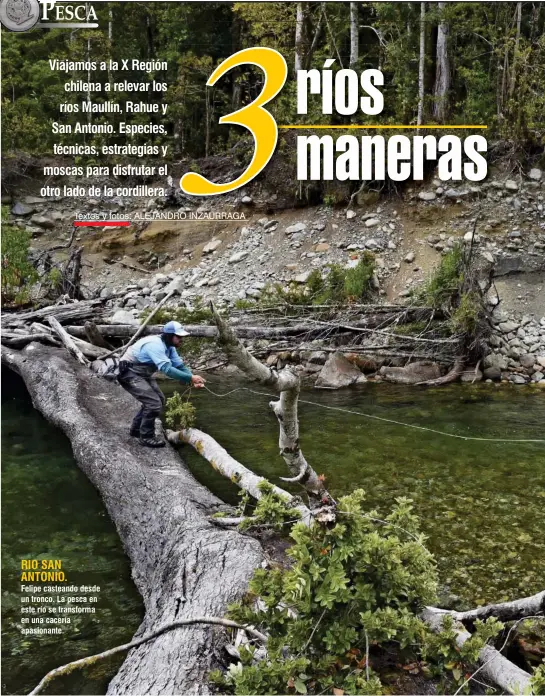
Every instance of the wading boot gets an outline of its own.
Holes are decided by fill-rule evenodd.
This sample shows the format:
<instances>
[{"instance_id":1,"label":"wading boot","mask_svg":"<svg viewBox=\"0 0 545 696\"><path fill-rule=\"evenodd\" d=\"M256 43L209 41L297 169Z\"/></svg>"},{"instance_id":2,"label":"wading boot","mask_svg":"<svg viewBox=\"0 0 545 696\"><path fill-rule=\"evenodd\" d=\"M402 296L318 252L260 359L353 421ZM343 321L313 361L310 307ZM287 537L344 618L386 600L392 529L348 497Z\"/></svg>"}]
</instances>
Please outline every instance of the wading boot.
<instances>
[{"instance_id":1,"label":"wading boot","mask_svg":"<svg viewBox=\"0 0 545 696\"><path fill-rule=\"evenodd\" d=\"M165 447L166 443L162 440L155 437L145 438L140 437L139 442L142 446L153 448L160 448Z\"/></svg>"},{"instance_id":2,"label":"wading boot","mask_svg":"<svg viewBox=\"0 0 545 696\"><path fill-rule=\"evenodd\" d=\"M131 437L140 438L140 429L131 428L129 432L129 434Z\"/></svg>"}]
</instances>

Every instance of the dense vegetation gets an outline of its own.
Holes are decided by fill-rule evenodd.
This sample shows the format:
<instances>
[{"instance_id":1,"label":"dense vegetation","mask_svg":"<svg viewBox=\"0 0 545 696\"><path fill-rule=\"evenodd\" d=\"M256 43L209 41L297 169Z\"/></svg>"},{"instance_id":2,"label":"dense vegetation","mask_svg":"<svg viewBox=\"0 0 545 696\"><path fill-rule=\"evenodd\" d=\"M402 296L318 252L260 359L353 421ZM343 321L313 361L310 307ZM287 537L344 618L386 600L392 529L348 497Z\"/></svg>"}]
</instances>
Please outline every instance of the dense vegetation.
<instances>
[{"instance_id":1,"label":"dense vegetation","mask_svg":"<svg viewBox=\"0 0 545 696\"><path fill-rule=\"evenodd\" d=\"M321 115L319 98L311 99L308 117L296 117L294 66L321 68L326 58L335 58L334 71L349 65L358 69L379 68L385 72L385 110L374 118L383 123L441 122L445 123L487 123L493 135L521 142L542 142L545 105L545 9L540 2L317 3L238 3L104 2L93 5L99 16L100 30L37 29L21 34L2 31L2 96L4 152L22 151L35 154L50 154L59 136L51 133L52 121L73 122L82 114L59 114L60 102L79 103L89 97L84 93L65 92L64 83L72 79L102 83L123 80L134 82L152 78L169 84L166 100L170 107L165 118L158 114L152 117L166 124L168 133L153 136L155 144L171 144L170 158L197 157L229 150L245 131L218 125L219 117L252 100L260 91L263 76L259 70L240 68L227 74L213 90L204 85L214 66L240 48L262 45L274 47L284 55L290 68L290 79L272 107L278 122L329 122L330 116ZM51 72L50 58L80 61L131 58L168 61L168 69L149 74L135 71ZM91 94L93 101L134 99L136 94L95 92ZM124 114L93 114L93 123L124 119ZM164 101L160 91L143 96L146 101ZM104 135L87 136L87 143L104 144ZM149 122L149 114L131 115L131 121ZM151 140L150 136L134 136L133 143ZM124 143L123 136L115 135L109 142ZM348 123L350 118L336 116L337 123ZM353 120L370 119L360 113ZM62 136L68 144L73 136Z\"/></svg>"},{"instance_id":2,"label":"dense vegetation","mask_svg":"<svg viewBox=\"0 0 545 696\"><path fill-rule=\"evenodd\" d=\"M292 544L288 551L291 566L256 570L246 599L230 608L230 618L257 627L269 635L266 658L262 649L248 643L239 646L240 662L233 663L226 672L216 671L211 676L220 686L222 692L238 694L324 694L367 694L398 693L400 675L392 669L403 667L401 673L440 680L438 693L469 693L469 680L482 647L498 635L504 625L495 618L476 622L474 633L461 648L458 644L452 618L445 618L441 632L435 634L419 615L425 606L435 602L437 586L435 561L426 547L409 499L398 498L390 514L381 520L378 511L366 508L364 491L357 490L338 501L336 522L330 526L295 524L290 533ZM273 527L287 522L294 512L270 491L264 493L258 518L248 518L255 525L271 520ZM542 693L543 668L539 667L533 678L533 693ZM285 515L279 513L283 503Z\"/></svg>"}]
</instances>

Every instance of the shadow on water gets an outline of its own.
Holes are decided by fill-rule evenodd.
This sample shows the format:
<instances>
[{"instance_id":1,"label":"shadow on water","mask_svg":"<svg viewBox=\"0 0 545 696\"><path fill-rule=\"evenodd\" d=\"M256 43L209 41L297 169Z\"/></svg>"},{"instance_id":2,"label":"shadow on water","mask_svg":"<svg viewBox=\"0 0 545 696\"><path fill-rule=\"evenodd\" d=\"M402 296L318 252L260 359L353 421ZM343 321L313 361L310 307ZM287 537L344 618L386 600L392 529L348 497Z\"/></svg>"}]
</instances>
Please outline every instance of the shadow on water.
<instances>
[{"instance_id":1,"label":"shadow on water","mask_svg":"<svg viewBox=\"0 0 545 696\"><path fill-rule=\"evenodd\" d=\"M327 477L327 485L334 495L342 495L360 487L366 490L370 506L384 513L398 495L412 498L439 565L441 580L448 592L474 604L495 600L499 601L543 590L545 563L545 444L516 444L467 441L305 404L300 405L301 443L308 460ZM543 391L481 384L424 389L382 384L338 391L308 390L300 398L466 436L493 438L544 438L545 398ZM280 485L279 476L287 475L277 447L278 431L276 421L268 408L269 398L241 390L223 399L193 390L198 412L198 426L212 435L238 460ZM183 454L196 476L227 502L237 502L237 488L217 474L188 447ZM208 382L212 390L222 394L242 384L222 379ZM268 391L258 386L255 391Z\"/></svg>"},{"instance_id":2,"label":"shadow on water","mask_svg":"<svg viewBox=\"0 0 545 696\"><path fill-rule=\"evenodd\" d=\"M3 627L2 664L2 694L27 694L51 668L129 641L140 622L143 614L142 602L131 580L129 563L115 529L96 490L76 465L68 439L34 410L21 378L6 370L2 372L2 608ZM70 614L71 624L63 626L62 635L21 635L21 559L61 559L69 583L76 585L99 585L101 589L96 614ZM108 683L125 657L121 657L82 671L77 671L54 682L47 693L66 694L105 694Z\"/></svg>"}]
</instances>

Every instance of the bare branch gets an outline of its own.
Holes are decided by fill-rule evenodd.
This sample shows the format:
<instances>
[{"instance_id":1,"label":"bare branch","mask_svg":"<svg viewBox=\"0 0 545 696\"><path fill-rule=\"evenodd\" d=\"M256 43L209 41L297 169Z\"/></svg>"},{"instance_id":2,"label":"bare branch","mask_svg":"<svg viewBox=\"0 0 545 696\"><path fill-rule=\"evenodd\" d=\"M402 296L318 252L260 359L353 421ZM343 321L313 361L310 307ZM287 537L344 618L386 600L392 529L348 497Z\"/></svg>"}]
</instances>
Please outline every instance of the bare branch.
<instances>
[{"instance_id":1,"label":"bare branch","mask_svg":"<svg viewBox=\"0 0 545 696\"><path fill-rule=\"evenodd\" d=\"M197 617L189 619L181 620L164 626L143 637L130 642L110 649L94 655L79 659L56 668L47 673L35 688L30 692L29 696L41 693L48 683L57 677L71 672L75 669L84 667L97 661L108 658L116 654L130 650L158 637L166 632L190 625L201 624L209 624L244 630L250 636L266 644L269 638L249 625L243 625L233 621L217 617Z\"/></svg>"}]
</instances>

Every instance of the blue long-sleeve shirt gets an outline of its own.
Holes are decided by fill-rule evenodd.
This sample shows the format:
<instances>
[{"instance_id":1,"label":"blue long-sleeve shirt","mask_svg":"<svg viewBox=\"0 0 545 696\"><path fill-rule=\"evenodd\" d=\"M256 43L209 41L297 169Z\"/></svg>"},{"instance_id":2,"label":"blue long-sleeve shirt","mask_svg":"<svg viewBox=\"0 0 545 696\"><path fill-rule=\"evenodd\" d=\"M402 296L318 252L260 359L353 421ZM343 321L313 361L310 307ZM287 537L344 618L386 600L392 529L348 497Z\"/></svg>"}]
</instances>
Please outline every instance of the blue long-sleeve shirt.
<instances>
[{"instance_id":1,"label":"blue long-sleeve shirt","mask_svg":"<svg viewBox=\"0 0 545 696\"><path fill-rule=\"evenodd\" d=\"M135 344L128 349L122 359L130 362L153 367L170 377L176 379L185 384L191 383L192 372L184 363L173 346L168 347L161 338L160 336L155 335L153 336L147 336L138 340Z\"/></svg>"}]
</instances>

